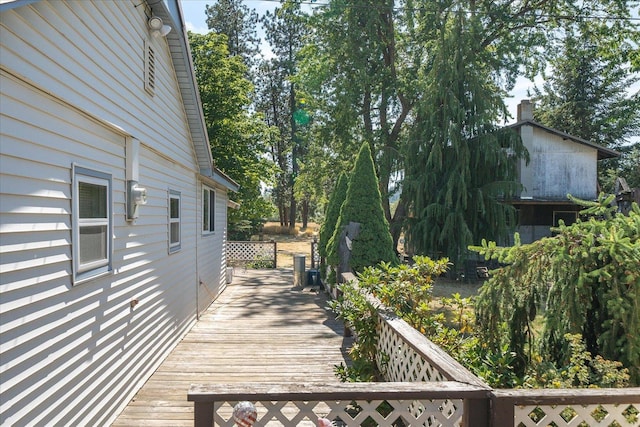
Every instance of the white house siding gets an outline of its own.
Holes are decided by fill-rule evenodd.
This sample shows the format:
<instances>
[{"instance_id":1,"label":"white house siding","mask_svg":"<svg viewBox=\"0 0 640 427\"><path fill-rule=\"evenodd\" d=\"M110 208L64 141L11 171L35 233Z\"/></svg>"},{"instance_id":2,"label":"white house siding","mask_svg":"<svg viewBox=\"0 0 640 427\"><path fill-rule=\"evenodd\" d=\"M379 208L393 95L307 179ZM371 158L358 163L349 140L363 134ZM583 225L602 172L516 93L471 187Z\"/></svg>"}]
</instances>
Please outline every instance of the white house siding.
<instances>
[{"instance_id":1,"label":"white house siding","mask_svg":"<svg viewBox=\"0 0 640 427\"><path fill-rule=\"evenodd\" d=\"M226 246L222 243L226 240L226 227L227 205L228 198L226 190L213 185L207 185L207 183L202 183L200 187L200 196L199 211L198 215L202 217L202 189L204 186L214 190L216 194L215 217L215 232L208 234L203 233L200 227L198 231L198 271L199 275L198 280L199 285L198 290L198 308L199 312L203 312L224 289L226 285L226 278L224 269L226 268L226 255L224 251Z\"/></svg>"},{"instance_id":2,"label":"white house siding","mask_svg":"<svg viewBox=\"0 0 640 427\"><path fill-rule=\"evenodd\" d=\"M522 164L520 169L521 173L521 181L525 188L521 196L550 200L567 200L567 192L582 199L595 199L597 190L597 149L568 140L541 129L530 126L522 126L521 135L530 156L530 161L528 165Z\"/></svg>"},{"instance_id":3,"label":"white house siding","mask_svg":"<svg viewBox=\"0 0 640 427\"><path fill-rule=\"evenodd\" d=\"M198 275L210 283L221 283L224 275L214 269L197 274L196 242L200 241L200 201L195 154L165 39L150 39L141 1L44 1L2 12L0 23L1 62L0 157L0 215L1 290L0 307L0 425L108 425L196 320ZM113 216L113 273L72 285L71 209L71 163L112 174ZM140 217L133 223L125 220L125 141L132 136L140 141L140 185L148 189L148 204L140 207ZM181 251L168 255L168 190L181 192ZM144 89L144 38L149 38L156 51L156 92L152 97ZM217 233L210 247L220 243ZM134 308L129 307L132 300L140 301Z\"/></svg>"}]
</instances>

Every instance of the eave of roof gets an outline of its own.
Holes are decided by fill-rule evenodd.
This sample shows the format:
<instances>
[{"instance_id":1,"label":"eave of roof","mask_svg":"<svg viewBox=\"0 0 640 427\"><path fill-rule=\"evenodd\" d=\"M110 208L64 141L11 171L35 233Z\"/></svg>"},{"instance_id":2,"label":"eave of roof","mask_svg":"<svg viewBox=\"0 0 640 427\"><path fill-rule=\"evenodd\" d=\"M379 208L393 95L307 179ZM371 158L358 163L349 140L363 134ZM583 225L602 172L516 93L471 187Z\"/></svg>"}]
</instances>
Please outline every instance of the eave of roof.
<instances>
[{"instance_id":1,"label":"eave of roof","mask_svg":"<svg viewBox=\"0 0 640 427\"><path fill-rule=\"evenodd\" d=\"M594 148L598 151L598 160L610 158L619 157L620 153L614 150L607 148L586 140L546 126L533 120L523 120L507 126L508 127L516 130L525 125L528 125L539 128L547 132L558 136L566 140L570 140L574 142Z\"/></svg>"},{"instance_id":2,"label":"eave of roof","mask_svg":"<svg viewBox=\"0 0 640 427\"><path fill-rule=\"evenodd\" d=\"M199 174L199 178L203 180L204 183L210 185L223 187L231 191L238 192L241 186L221 171L214 167L212 175L207 175Z\"/></svg>"},{"instance_id":3,"label":"eave of roof","mask_svg":"<svg viewBox=\"0 0 640 427\"><path fill-rule=\"evenodd\" d=\"M210 148L206 126L194 70L186 29L180 4L178 0L172 0L168 2L160 1L150 3L152 13L160 17L164 22L172 27L166 38L171 55L193 143L201 175L213 176L213 160Z\"/></svg>"},{"instance_id":4,"label":"eave of roof","mask_svg":"<svg viewBox=\"0 0 640 427\"><path fill-rule=\"evenodd\" d=\"M18 7L30 4L41 0L0 0L0 12L2 12Z\"/></svg>"}]
</instances>

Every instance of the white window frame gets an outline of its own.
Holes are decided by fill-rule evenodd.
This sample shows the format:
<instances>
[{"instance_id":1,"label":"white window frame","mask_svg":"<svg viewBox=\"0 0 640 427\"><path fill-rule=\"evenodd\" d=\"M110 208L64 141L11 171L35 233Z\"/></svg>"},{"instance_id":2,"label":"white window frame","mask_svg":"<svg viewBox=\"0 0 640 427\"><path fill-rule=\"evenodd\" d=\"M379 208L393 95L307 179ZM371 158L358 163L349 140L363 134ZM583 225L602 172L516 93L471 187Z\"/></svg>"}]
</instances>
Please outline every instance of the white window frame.
<instances>
[{"instance_id":1,"label":"white window frame","mask_svg":"<svg viewBox=\"0 0 640 427\"><path fill-rule=\"evenodd\" d=\"M173 253L179 251L181 248L181 193L177 191L173 190L169 190L168 201L168 241L169 253ZM172 217L171 206L173 200L177 200L178 208L177 217ZM178 224L178 238L176 241L172 241L172 227L174 224Z\"/></svg>"},{"instance_id":2,"label":"white window frame","mask_svg":"<svg viewBox=\"0 0 640 427\"><path fill-rule=\"evenodd\" d=\"M215 190L209 187L203 186L202 207L203 216L202 229L202 234L213 234L215 231L215 214L216 194Z\"/></svg>"},{"instance_id":3,"label":"white window frame","mask_svg":"<svg viewBox=\"0 0 640 427\"><path fill-rule=\"evenodd\" d=\"M112 174L78 166L74 164L72 168L72 247L73 284L76 284L94 277L112 272L113 250L113 226L112 203ZM105 195L106 213L106 218L80 218L80 183L87 183L106 187ZM105 259L81 263L81 245L80 232L83 227L94 227L96 226L106 226L104 246Z\"/></svg>"}]
</instances>

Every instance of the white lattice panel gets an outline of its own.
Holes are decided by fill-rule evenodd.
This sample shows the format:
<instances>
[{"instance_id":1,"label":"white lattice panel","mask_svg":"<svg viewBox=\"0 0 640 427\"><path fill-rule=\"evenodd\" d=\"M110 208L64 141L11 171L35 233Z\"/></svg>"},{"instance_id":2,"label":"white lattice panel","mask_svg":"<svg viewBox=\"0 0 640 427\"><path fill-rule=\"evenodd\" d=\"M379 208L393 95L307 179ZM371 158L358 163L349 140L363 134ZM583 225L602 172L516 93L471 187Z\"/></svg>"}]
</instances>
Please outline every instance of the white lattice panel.
<instances>
[{"instance_id":1,"label":"white lattice panel","mask_svg":"<svg viewBox=\"0 0 640 427\"><path fill-rule=\"evenodd\" d=\"M230 265L237 264L245 264L254 261L269 261L274 262L276 256L275 252L276 248L273 242L227 242L227 258Z\"/></svg>"},{"instance_id":2,"label":"white lattice panel","mask_svg":"<svg viewBox=\"0 0 640 427\"><path fill-rule=\"evenodd\" d=\"M616 426L615 421L620 426L640 426L640 419L637 415L629 422L626 416L630 414L637 414L640 409L640 402L633 404L622 404L618 405L612 404L572 405L564 405L550 406L546 405L514 406L515 427L545 427L555 423L557 427L574 427L586 425L590 427L603 426Z\"/></svg>"},{"instance_id":3,"label":"white lattice panel","mask_svg":"<svg viewBox=\"0 0 640 427\"><path fill-rule=\"evenodd\" d=\"M318 418L323 417L333 421L336 426L359 427L363 425L395 426L400 418L405 425L437 427L459 427L462 419L462 400L436 401L412 401L390 400L356 401L349 401L323 402L281 401L276 402L266 401L254 402L258 413L257 421L253 426L315 426ZM233 406L238 402L224 402L215 404L214 415L214 426L231 427L235 426L232 415Z\"/></svg>"},{"instance_id":4,"label":"white lattice panel","mask_svg":"<svg viewBox=\"0 0 640 427\"><path fill-rule=\"evenodd\" d=\"M446 381L442 374L410 346L399 336L395 332L384 320L380 325L378 341L377 364L383 372L387 381L405 382Z\"/></svg>"}]
</instances>

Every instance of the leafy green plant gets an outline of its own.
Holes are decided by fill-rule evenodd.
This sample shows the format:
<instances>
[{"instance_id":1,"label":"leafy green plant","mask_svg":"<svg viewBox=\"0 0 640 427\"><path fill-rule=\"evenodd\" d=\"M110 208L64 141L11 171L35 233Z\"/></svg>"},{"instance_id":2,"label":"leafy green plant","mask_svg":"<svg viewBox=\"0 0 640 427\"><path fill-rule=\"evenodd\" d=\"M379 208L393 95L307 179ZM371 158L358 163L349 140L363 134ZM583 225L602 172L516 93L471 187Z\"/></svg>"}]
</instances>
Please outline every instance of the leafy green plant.
<instances>
[{"instance_id":1,"label":"leafy green plant","mask_svg":"<svg viewBox=\"0 0 640 427\"><path fill-rule=\"evenodd\" d=\"M567 226L563 224L553 230L557 235L524 245L520 244L517 234L514 247L500 248L493 242L483 241L482 247L470 247L489 259L495 259L507 266L495 271L483 287L477 299L476 309L480 338L493 351L498 351L508 342L510 351L518 355L513 368L522 377L532 363L532 354L537 350L532 322L539 313L544 320L540 335L541 345L540 353L545 355L544 360L561 367L576 351L566 344L566 334L579 334L584 341L585 348L591 356L620 361L629 371L631 384L640 384L640 268L640 208L635 203L628 216L616 213L612 203L614 196L601 196L596 203L571 199L587 207L581 213L589 218ZM584 373L576 372L577 382L583 383Z\"/></svg>"},{"instance_id":2,"label":"leafy green plant","mask_svg":"<svg viewBox=\"0 0 640 427\"><path fill-rule=\"evenodd\" d=\"M337 287L341 296L336 300L331 301L329 305L336 314L338 318L343 320L347 326L357 335L357 342L349 350L349 355L354 364L348 367L343 365L336 366L336 373L342 381L371 381L377 376L376 361L377 335L378 307L369 300L352 283L348 282Z\"/></svg>"},{"instance_id":3,"label":"leafy green plant","mask_svg":"<svg viewBox=\"0 0 640 427\"><path fill-rule=\"evenodd\" d=\"M535 358L537 362L530 365L523 386L529 388L613 387L624 387L629 385L629 370L623 367L622 363L605 359L600 355L593 356L587 351L583 338L578 334L565 334L564 341L567 356L560 366L545 360L537 354Z\"/></svg>"},{"instance_id":4,"label":"leafy green plant","mask_svg":"<svg viewBox=\"0 0 640 427\"><path fill-rule=\"evenodd\" d=\"M274 267L274 263L273 259L267 256L263 255L257 255L254 259L246 264L246 268L257 269L272 268Z\"/></svg>"}]
</instances>

